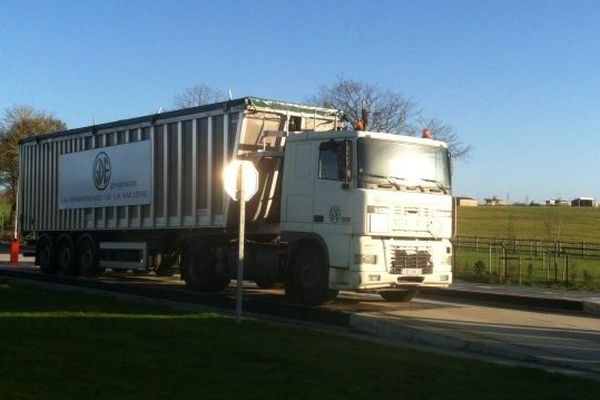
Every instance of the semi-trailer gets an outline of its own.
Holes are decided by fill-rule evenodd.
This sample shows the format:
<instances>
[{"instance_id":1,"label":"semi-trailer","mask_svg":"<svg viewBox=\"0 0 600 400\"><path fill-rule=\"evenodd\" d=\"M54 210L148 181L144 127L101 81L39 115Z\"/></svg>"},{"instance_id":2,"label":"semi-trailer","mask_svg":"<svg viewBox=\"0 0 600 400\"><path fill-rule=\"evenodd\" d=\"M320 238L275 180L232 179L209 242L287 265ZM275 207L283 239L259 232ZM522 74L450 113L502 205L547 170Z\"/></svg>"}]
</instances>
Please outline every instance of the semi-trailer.
<instances>
[{"instance_id":1,"label":"semi-trailer","mask_svg":"<svg viewBox=\"0 0 600 400\"><path fill-rule=\"evenodd\" d=\"M222 170L233 159L250 160L259 172L258 192L246 205L245 278L266 289L282 283L289 298L311 306L333 299L339 290L377 292L389 300L410 300L421 286L448 286L452 280L452 238L454 226L454 204L451 194L451 158L445 143L431 139L346 128L340 110L249 97L30 137L20 142L19 213L20 233L36 245L36 263L44 273L94 276L106 270L153 272L161 276L179 271L188 288L199 290L223 290L235 274L238 240L238 206L224 192Z\"/></svg>"}]
</instances>

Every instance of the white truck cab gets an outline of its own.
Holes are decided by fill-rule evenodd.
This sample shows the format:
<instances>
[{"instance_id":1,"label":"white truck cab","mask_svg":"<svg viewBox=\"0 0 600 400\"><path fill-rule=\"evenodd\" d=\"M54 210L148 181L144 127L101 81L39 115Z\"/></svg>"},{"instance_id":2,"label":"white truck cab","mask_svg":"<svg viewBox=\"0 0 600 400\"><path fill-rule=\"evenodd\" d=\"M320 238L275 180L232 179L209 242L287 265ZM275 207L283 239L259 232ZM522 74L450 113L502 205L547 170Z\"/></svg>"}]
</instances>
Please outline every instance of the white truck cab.
<instances>
[{"instance_id":1,"label":"white truck cab","mask_svg":"<svg viewBox=\"0 0 600 400\"><path fill-rule=\"evenodd\" d=\"M451 195L450 156L445 143L436 140L364 131L332 131L328 132L290 134L287 138L283 168L281 225L282 237L297 237L304 234L320 242L328 262L328 283L331 290L379 291L385 297L411 298L420 286L448 286L452 280L452 269L453 199Z\"/></svg>"}]
</instances>

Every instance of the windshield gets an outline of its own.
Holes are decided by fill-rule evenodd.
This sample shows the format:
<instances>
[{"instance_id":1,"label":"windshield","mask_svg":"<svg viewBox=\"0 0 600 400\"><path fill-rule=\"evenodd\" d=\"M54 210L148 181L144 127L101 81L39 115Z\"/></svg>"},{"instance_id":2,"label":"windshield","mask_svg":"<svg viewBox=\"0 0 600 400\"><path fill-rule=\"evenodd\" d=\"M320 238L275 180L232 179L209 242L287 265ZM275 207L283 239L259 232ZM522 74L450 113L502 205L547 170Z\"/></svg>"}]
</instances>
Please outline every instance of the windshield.
<instances>
[{"instance_id":1,"label":"windshield","mask_svg":"<svg viewBox=\"0 0 600 400\"><path fill-rule=\"evenodd\" d=\"M449 155L446 148L414 144L401 143L393 141L362 138L358 142L358 173L359 187L370 188L384 188L400 190L416 189L448 193L450 188Z\"/></svg>"}]
</instances>

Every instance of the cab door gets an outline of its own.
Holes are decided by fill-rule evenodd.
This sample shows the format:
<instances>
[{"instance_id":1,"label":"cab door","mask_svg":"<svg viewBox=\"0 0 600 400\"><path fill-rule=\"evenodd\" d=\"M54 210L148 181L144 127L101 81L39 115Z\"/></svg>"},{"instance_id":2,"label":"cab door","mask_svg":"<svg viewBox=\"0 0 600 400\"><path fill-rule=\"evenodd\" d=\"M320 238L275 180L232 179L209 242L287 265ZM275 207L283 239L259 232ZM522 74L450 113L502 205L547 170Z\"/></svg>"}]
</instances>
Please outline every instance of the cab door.
<instances>
[{"instance_id":1,"label":"cab door","mask_svg":"<svg viewBox=\"0 0 600 400\"><path fill-rule=\"evenodd\" d=\"M318 148L318 165L317 178L315 182L313 208L313 231L320 236L326 242L328 249L330 266L336 268L349 268L351 262L349 254L352 229L352 205L351 200L352 178L351 174L352 168L352 156L353 148L351 140L338 139L340 140L329 140L320 142Z\"/></svg>"}]
</instances>

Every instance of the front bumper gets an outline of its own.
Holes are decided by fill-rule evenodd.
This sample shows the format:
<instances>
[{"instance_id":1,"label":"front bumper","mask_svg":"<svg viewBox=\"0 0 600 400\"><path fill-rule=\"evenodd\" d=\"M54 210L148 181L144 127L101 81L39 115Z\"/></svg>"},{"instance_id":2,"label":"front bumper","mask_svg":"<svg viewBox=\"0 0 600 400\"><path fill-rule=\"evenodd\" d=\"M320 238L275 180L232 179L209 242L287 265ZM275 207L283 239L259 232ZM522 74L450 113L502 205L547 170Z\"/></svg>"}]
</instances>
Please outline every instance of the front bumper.
<instances>
[{"instance_id":1,"label":"front bumper","mask_svg":"<svg viewBox=\"0 0 600 400\"><path fill-rule=\"evenodd\" d=\"M384 288L425 286L432 287L446 287L452 283L452 245L448 239L434 240L402 240L386 238L379 238L367 236L358 236L352 242L352 259L354 263L350 269L349 280L353 289L362 290L380 289Z\"/></svg>"}]
</instances>

